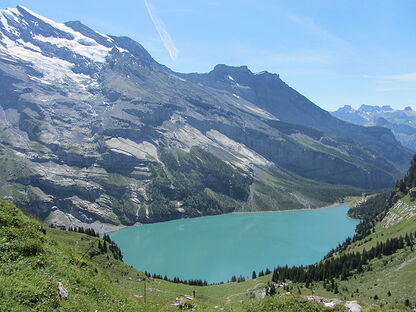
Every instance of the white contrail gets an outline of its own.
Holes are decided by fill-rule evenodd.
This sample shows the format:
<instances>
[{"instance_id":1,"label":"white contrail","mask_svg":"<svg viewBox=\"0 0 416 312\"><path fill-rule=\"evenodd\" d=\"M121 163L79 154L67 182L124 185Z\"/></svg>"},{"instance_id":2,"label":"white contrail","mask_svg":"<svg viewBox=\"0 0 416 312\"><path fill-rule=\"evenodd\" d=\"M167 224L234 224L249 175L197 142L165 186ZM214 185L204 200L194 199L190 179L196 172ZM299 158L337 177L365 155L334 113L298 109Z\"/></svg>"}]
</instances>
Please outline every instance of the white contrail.
<instances>
[{"instance_id":1,"label":"white contrail","mask_svg":"<svg viewBox=\"0 0 416 312\"><path fill-rule=\"evenodd\" d=\"M162 20L155 14L155 10L153 6L149 4L148 0L144 0L147 9L150 17L162 41L170 56L172 60L176 60L177 57L179 53L179 51L176 47L170 35L167 31L165 26Z\"/></svg>"}]
</instances>

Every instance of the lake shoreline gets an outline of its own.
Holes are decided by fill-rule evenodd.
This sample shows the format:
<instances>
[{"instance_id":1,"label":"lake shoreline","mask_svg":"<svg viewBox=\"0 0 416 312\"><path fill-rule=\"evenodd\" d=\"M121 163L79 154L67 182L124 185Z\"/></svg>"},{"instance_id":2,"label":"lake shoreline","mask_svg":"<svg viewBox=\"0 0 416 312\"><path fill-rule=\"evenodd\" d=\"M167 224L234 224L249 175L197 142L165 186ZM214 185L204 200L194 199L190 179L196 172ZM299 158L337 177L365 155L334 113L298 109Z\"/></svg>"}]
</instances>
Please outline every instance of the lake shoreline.
<instances>
[{"instance_id":1,"label":"lake shoreline","mask_svg":"<svg viewBox=\"0 0 416 312\"><path fill-rule=\"evenodd\" d=\"M133 226L110 234L111 239L123 250L126 263L142 271L153 272L169 278L179 277L184 280L200 279L212 283L226 282L232 275L250 277L253 271L259 272L267 268L288 265L308 265L319 261L332 249L354 233L357 221L346 217L347 206L343 203L333 203L314 209L302 209L310 212L298 213L276 214L267 214L259 212L241 213L233 213L189 219L179 219L168 222L155 223L145 227Z\"/></svg>"},{"instance_id":2,"label":"lake shoreline","mask_svg":"<svg viewBox=\"0 0 416 312\"><path fill-rule=\"evenodd\" d=\"M329 209L333 208L342 204L348 204L348 202L338 202L325 206L317 208L294 209L281 210L267 211L237 211L229 213L221 214L219 215L234 214L251 214L272 213L282 213L286 212L307 211L313 211ZM106 232L102 232L105 233L110 234L108 233L113 233L128 227L134 227L141 226L144 224L136 222L138 223L136 223L128 226L121 226L117 229L110 230ZM195 219L193 218L178 218L180 219L176 219L159 222L151 223L148 224L154 224L168 222L177 220L188 219ZM213 216L217 216L215 215L208 215L206 216L200 216L195 218L197 218ZM348 218L352 218L350 217L347 215Z\"/></svg>"},{"instance_id":3,"label":"lake shoreline","mask_svg":"<svg viewBox=\"0 0 416 312\"><path fill-rule=\"evenodd\" d=\"M237 211L230 213L233 214L248 214L267 213L278 213L287 212L306 211L312 211L328 209L333 208L340 205L346 203L344 202L338 202L325 206L317 208L313 208L295 209L280 210L266 211Z\"/></svg>"}]
</instances>

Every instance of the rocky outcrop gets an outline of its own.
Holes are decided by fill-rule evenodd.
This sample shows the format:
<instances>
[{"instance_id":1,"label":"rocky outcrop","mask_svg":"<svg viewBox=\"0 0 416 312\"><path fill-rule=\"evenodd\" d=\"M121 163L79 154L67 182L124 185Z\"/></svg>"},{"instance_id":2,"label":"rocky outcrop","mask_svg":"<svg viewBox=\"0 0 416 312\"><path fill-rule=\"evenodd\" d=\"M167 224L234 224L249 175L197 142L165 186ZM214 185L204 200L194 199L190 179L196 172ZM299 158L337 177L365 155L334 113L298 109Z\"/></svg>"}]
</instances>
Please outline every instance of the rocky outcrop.
<instances>
[{"instance_id":1,"label":"rocky outcrop","mask_svg":"<svg viewBox=\"0 0 416 312\"><path fill-rule=\"evenodd\" d=\"M381 224L385 227L390 227L400 222L411 218L415 216L416 216L416 203L410 205L401 200L400 200L394 204L394 206L389 209L386 215L383 219Z\"/></svg>"},{"instance_id":2,"label":"rocky outcrop","mask_svg":"<svg viewBox=\"0 0 416 312\"><path fill-rule=\"evenodd\" d=\"M362 310L361 306L359 305L357 301L349 301L345 302L341 300L337 299L329 299L311 295L307 297L307 300L316 302L321 303L327 308L334 308L339 305L343 305L344 306L351 312L361 312Z\"/></svg>"},{"instance_id":3,"label":"rocky outcrop","mask_svg":"<svg viewBox=\"0 0 416 312\"><path fill-rule=\"evenodd\" d=\"M63 287L63 285L60 281L57 286L57 291L58 295L61 300L65 300L69 298L68 297L69 294L67 289Z\"/></svg>"}]
</instances>

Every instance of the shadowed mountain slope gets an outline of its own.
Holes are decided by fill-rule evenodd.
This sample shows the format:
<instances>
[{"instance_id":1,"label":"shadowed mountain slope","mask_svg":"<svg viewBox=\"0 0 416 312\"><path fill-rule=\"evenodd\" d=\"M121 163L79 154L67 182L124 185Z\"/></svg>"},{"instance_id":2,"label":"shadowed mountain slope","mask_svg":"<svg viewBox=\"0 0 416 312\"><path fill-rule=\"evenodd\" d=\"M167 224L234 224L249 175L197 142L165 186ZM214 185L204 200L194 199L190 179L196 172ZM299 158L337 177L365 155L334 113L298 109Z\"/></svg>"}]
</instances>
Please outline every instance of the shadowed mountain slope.
<instances>
[{"instance_id":1,"label":"shadowed mountain slope","mask_svg":"<svg viewBox=\"0 0 416 312\"><path fill-rule=\"evenodd\" d=\"M340 121L318 107L282 82L278 76L267 73L253 74L246 67L236 68L219 65L212 73L201 75L176 73L156 62L140 44L127 37L108 36L96 32L79 22L57 23L22 7L0 11L0 159L1 177L0 195L8 197L25 210L53 224L64 225L95 224L99 229L103 223L112 225L142 223L242 210L276 210L322 206L349 194L359 193L361 189L381 189L393 185L411 155L394 138L391 132L383 128L367 128ZM205 203L196 208L195 203Z\"/></svg>"}]
</instances>

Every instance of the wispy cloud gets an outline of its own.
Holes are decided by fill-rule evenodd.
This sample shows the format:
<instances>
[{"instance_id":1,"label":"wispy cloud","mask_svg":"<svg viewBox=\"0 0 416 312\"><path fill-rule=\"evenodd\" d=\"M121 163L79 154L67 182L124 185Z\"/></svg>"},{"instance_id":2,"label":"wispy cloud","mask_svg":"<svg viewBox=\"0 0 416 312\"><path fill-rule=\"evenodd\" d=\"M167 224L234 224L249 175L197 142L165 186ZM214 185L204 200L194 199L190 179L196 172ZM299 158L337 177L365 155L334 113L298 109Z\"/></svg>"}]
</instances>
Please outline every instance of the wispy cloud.
<instances>
[{"instance_id":1,"label":"wispy cloud","mask_svg":"<svg viewBox=\"0 0 416 312\"><path fill-rule=\"evenodd\" d=\"M396 75L385 76L382 78L387 79L393 80L406 81L416 81L416 72L412 73L407 73Z\"/></svg>"},{"instance_id":2,"label":"wispy cloud","mask_svg":"<svg viewBox=\"0 0 416 312\"><path fill-rule=\"evenodd\" d=\"M383 88L377 89L377 91L382 92L387 92L404 91L416 91L416 88L406 87L390 87L386 88Z\"/></svg>"},{"instance_id":3,"label":"wispy cloud","mask_svg":"<svg viewBox=\"0 0 416 312\"><path fill-rule=\"evenodd\" d=\"M416 81L416 72L412 72L414 73L407 73L395 75L382 75L378 76L370 75L364 75L364 78L376 79L381 80L391 80L409 82Z\"/></svg>"},{"instance_id":4,"label":"wispy cloud","mask_svg":"<svg viewBox=\"0 0 416 312\"><path fill-rule=\"evenodd\" d=\"M304 31L309 33L319 39L338 46L348 47L350 46L348 42L336 36L321 26L312 19L310 17L298 15L291 12L285 11L284 14L286 17L288 19L299 27Z\"/></svg>"},{"instance_id":5,"label":"wispy cloud","mask_svg":"<svg viewBox=\"0 0 416 312\"><path fill-rule=\"evenodd\" d=\"M399 91L403 92L408 91L416 91L415 81L416 83L416 72L412 73L407 73L391 75L363 75L363 77L369 79L374 80L374 82L383 87L375 89L378 92L397 92Z\"/></svg>"},{"instance_id":6,"label":"wispy cloud","mask_svg":"<svg viewBox=\"0 0 416 312\"><path fill-rule=\"evenodd\" d=\"M149 0L144 0L144 2L148 11L150 17L162 41L172 60L176 60L177 57L179 53L179 51L176 47L174 43L172 38L168 32L162 20L157 16L155 12L155 8L147 1Z\"/></svg>"}]
</instances>

